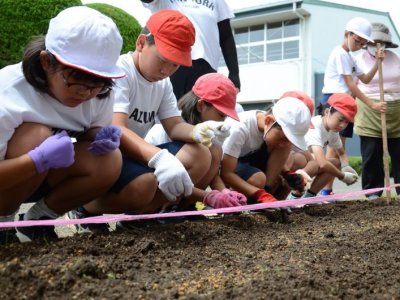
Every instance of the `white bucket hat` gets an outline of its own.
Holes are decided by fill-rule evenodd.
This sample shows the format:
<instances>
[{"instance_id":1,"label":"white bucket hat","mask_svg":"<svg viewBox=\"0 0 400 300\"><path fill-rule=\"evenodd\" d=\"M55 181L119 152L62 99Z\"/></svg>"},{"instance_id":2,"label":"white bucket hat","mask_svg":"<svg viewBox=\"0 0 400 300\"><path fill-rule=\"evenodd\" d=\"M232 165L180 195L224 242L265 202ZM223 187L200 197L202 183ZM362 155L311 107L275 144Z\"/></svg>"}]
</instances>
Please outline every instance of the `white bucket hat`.
<instances>
[{"instance_id":1,"label":"white bucket hat","mask_svg":"<svg viewBox=\"0 0 400 300\"><path fill-rule=\"evenodd\" d=\"M115 23L108 17L93 9L83 6L77 6L68 8L60 12L55 18L51 19L45 41L45 45L47 50L54 55L59 62L67 66L78 69L96 76L107 78L117 78L124 77L126 73L116 65L122 46L122 38Z\"/></svg>"},{"instance_id":2,"label":"white bucket hat","mask_svg":"<svg viewBox=\"0 0 400 300\"><path fill-rule=\"evenodd\" d=\"M351 19L347 24L345 30L351 32L364 39L368 40L368 41L373 43L375 41L370 37L371 35L372 27L371 23L367 20L363 18L359 17L358 17Z\"/></svg>"},{"instance_id":3,"label":"white bucket hat","mask_svg":"<svg viewBox=\"0 0 400 300\"><path fill-rule=\"evenodd\" d=\"M311 119L311 115L309 110L305 104L297 99L292 97L284 97L277 101L277 102L272 108L272 112L274 117L276 121L281 127L288 140L299 149L306 150L307 148L306 142L304 136L308 131L310 124Z\"/></svg>"},{"instance_id":4,"label":"white bucket hat","mask_svg":"<svg viewBox=\"0 0 400 300\"><path fill-rule=\"evenodd\" d=\"M372 23L372 27L371 38L375 41L385 42L385 48L396 48L399 46L398 45L392 42L392 37L388 27L385 25L381 23Z\"/></svg>"}]
</instances>

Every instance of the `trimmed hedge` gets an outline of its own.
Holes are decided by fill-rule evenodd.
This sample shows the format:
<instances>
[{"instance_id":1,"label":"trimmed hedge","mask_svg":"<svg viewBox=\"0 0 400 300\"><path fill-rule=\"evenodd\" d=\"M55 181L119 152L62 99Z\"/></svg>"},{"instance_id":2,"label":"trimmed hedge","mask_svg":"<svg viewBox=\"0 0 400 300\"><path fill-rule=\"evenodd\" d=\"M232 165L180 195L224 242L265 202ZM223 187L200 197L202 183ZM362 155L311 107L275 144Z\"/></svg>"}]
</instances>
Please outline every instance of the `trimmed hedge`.
<instances>
[{"instance_id":1,"label":"trimmed hedge","mask_svg":"<svg viewBox=\"0 0 400 300\"><path fill-rule=\"evenodd\" d=\"M67 7L83 5L80 0L1 0L0 4L1 8L0 29L0 68L10 64L18 63L22 58L23 50L32 37L36 35L41 35L47 32L49 20Z\"/></svg>"},{"instance_id":2,"label":"trimmed hedge","mask_svg":"<svg viewBox=\"0 0 400 300\"><path fill-rule=\"evenodd\" d=\"M138 21L132 16L123 10L119 8L107 4L97 3L92 3L85 5L89 7L97 10L111 18L116 24L121 34L123 41L122 53L125 53L129 51L134 51L135 49L136 40L142 29L142 27Z\"/></svg>"},{"instance_id":3,"label":"trimmed hedge","mask_svg":"<svg viewBox=\"0 0 400 300\"><path fill-rule=\"evenodd\" d=\"M362 160L360 156L350 156L349 158L348 156L349 164L360 176L362 173ZM390 175L392 178L392 173L391 160L389 156L389 165Z\"/></svg>"},{"instance_id":4,"label":"trimmed hedge","mask_svg":"<svg viewBox=\"0 0 400 300\"><path fill-rule=\"evenodd\" d=\"M14 64L22 60L23 50L32 38L34 36L46 34L50 19L57 15L61 11L66 8L73 6L81 6L82 2L78 0L0 0L0 8L1 12L0 25L0 69L7 65ZM142 28L135 18L121 9L110 5L104 4L94 3L86 5L99 11L113 19L117 25L123 39L123 46L122 53L135 50L135 45L136 39Z\"/></svg>"}]
</instances>

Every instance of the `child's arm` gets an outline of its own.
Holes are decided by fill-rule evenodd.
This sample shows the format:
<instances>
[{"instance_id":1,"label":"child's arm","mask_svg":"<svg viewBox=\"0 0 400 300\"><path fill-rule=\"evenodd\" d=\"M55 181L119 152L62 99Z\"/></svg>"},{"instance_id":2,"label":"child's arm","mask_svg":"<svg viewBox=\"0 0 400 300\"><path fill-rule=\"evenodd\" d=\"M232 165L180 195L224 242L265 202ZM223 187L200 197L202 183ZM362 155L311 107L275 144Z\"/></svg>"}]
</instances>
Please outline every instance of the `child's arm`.
<instances>
[{"instance_id":1,"label":"child's arm","mask_svg":"<svg viewBox=\"0 0 400 300\"><path fill-rule=\"evenodd\" d=\"M223 159L221 165L221 177L225 184L226 184L235 190L242 193L246 196L249 197L253 196L255 192L257 192L260 188L252 185L244 180L235 173L235 170L237 166L238 159L235 157L225 154L224 153Z\"/></svg>"},{"instance_id":2,"label":"child's arm","mask_svg":"<svg viewBox=\"0 0 400 300\"><path fill-rule=\"evenodd\" d=\"M386 110L386 102L375 102L370 99L363 93L361 91L353 80L352 76L350 75L342 75L353 96L357 97L358 98L370 108L380 112L385 112Z\"/></svg>"},{"instance_id":3,"label":"child's arm","mask_svg":"<svg viewBox=\"0 0 400 300\"><path fill-rule=\"evenodd\" d=\"M311 147L312 152L314 155L314 157L317 162L319 166L319 169L321 173L328 173L340 179L343 179L344 175L343 174L339 169L335 167L335 165L326 158L325 153L322 147L320 146L314 145L312 146Z\"/></svg>"}]
</instances>

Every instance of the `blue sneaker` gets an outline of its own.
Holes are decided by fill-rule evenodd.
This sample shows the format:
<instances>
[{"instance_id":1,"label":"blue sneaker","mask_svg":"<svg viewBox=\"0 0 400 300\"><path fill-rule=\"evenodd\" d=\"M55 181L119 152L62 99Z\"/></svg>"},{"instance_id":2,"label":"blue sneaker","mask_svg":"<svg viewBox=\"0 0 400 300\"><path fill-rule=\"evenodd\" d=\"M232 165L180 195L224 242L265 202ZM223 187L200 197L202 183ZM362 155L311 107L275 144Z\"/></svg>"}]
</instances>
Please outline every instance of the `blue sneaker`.
<instances>
[{"instance_id":1,"label":"blue sneaker","mask_svg":"<svg viewBox=\"0 0 400 300\"><path fill-rule=\"evenodd\" d=\"M75 227L78 234L98 233L105 232L109 232L110 228L108 223L93 223L89 224L74 224L74 228ZM72 210L67 213L67 217L72 220L73 219L81 219L96 216L87 212L83 207L79 207L78 209Z\"/></svg>"},{"instance_id":2,"label":"blue sneaker","mask_svg":"<svg viewBox=\"0 0 400 300\"><path fill-rule=\"evenodd\" d=\"M20 241L23 242L28 242L32 241L36 239L43 239L47 240L54 239L58 239L58 236L55 231L55 227L51 225L49 226L37 226L21 227L17 227L16 230L16 234ZM50 220L51 218L44 216L37 220ZM19 220L22 221L24 220L24 214L20 214L19 216Z\"/></svg>"}]
</instances>

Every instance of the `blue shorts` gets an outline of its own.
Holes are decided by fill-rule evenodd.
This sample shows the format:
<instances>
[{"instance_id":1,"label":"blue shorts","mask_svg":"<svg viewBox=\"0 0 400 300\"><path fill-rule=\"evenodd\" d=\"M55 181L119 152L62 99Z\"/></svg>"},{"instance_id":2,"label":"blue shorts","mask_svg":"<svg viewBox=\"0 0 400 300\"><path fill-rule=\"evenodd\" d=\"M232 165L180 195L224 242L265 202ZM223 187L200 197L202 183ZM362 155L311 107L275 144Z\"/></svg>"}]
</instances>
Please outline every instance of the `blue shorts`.
<instances>
[{"instance_id":1,"label":"blue shorts","mask_svg":"<svg viewBox=\"0 0 400 300\"><path fill-rule=\"evenodd\" d=\"M252 175L256 173L261 172L265 173L267 165L268 159L268 148L266 143L264 142L262 146L256 151L252 153L238 159L238 163L236 168L235 173L244 180L247 181Z\"/></svg>"},{"instance_id":2,"label":"blue shorts","mask_svg":"<svg viewBox=\"0 0 400 300\"><path fill-rule=\"evenodd\" d=\"M325 105L327 102L329 98L332 94L333 93L325 93L327 94L324 94L323 93L322 98L320 102L322 105Z\"/></svg>"},{"instance_id":3,"label":"blue shorts","mask_svg":"<svg viewBox=\"0 0 400 300\"><path fill-rule=\"evenodd\" d=\"M154 169L149 167L145 164L134 160L124 155L123 157L123 161L121 173L118 179L111 189L112 192L118 193L130 182L136 178L146 173L154 172ZM178 141L166 143L156 146L162 149L167 149L171 154L176 155L185 143Z\"/></svg>"}]
</instances>

